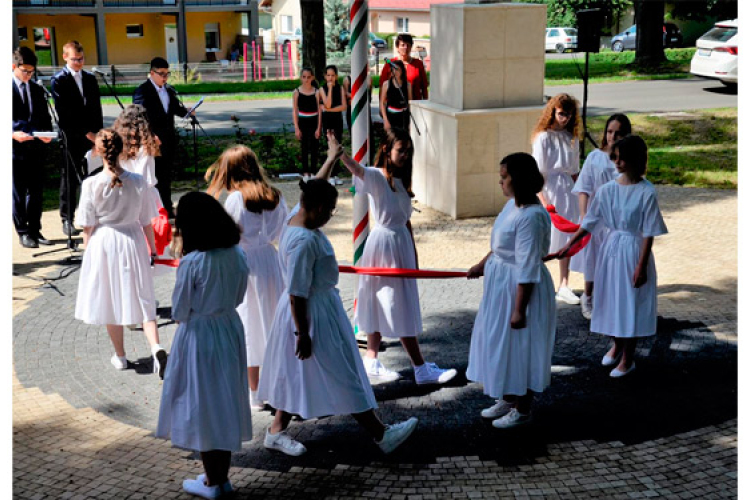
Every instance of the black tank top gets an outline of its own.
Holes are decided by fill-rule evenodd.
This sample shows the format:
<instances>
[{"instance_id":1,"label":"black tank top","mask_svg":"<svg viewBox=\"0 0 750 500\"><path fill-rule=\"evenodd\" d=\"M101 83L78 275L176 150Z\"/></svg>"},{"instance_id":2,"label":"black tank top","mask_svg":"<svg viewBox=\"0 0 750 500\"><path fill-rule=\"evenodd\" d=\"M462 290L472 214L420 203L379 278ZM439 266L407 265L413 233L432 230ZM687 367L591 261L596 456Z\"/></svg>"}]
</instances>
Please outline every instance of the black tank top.
<instances>
[{"instance_id":1,"label":"black tank top","mask_svg":"<svg viewBox=\"0 0 750 500\"><path fill-rule=\"evenodd\" d=\"M389 83L386 95L386 111L393 113L402 112L406 110L407 106L408 90L403 87L400 89L396 87L393 80L389 80Z\"/></svg>"},{"instance_id":2,"label":"black tank top","mask_svg":"<svg viewBox=\"0 0 750 500\"><path fill-rule=\"evenodd\" d=\"M299 117L304 118L310 118L317 117L319 110L319 108L316 94L308 95L301 92L299 87L298 90L298 102L297 100Z\"/></svg>"},{"instance_id":3,"label":"black tank top","mask_svg":"<svg viewBox=\"0 0 750 500\"><path fill-rule=\"evenodd\" d=\"M323 114L323 129L330 129L334 130L343 129L343 120L341 111L334 112L324 111ZM340 106L342 103L341 99L342 87L337 82L332 89L331 106L332 108ZM324 101L327 97L328 88L324 85L321 89Z\"/></svg>"}]
</instances>

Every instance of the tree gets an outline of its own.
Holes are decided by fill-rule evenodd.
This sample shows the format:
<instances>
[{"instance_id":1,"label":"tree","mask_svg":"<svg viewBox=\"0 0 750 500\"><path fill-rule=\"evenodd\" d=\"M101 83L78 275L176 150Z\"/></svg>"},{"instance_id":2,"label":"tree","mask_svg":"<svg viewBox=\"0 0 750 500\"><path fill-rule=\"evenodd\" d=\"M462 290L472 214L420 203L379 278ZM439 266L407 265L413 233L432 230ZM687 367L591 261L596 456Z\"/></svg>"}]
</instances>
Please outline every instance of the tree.
<instances>
[{"instance_id":1,"label":"tree","mask_svg":"<svg viewBox=\"0 0 750 500\"><path fill-rule=\"evenodd\" d=\"M673 19L704 21L708 19L715 19L719 20L734 19L738 17L738 4L737 0L718 0L688 1L682 0L675 2L670 14Z\"/></svg>"},{"instance_id":2,"label":"tree","mask_svg":"<svg viewBox=\"0 0 750 500\"><path fill-rule=\"evenodd\" d=\"M636 47L635 64L638 66L648 66L655 67L667 60L664 53L664 24L665 2L662 0L637 0L635 4L635 22L637 26L636 35Z\"/></svg>"},{"instance_id":3,"label":"tree","mask_svg":"<svg viewBox=\"0 0 750 500\"><path fill-rule=\"evenodd\" d=\"M312 68L317 79L323 78L324 70L326 64L324 8L324 0L300 0L303 44L302 42L302 64Z\"/></svg>"},{"instance_id":4,"label":"tree","mask_svg":"<svg viewBox=\"0 0 750 500\"><path fill-rule=\"evenodd\" d=\"M349 6L342 0L325 0L326 45L326 49L329 53L342 51L342 45L340 39L341 31L349 29Z\"/></svg>"},{"instance_id":5,"label":"tree","mask_svg":"<svg viewBox=\"0 0 750 500\"><path fill-rule=\"evenodd\" d=\"M577 23L576 12L580 10L598 8L602 10L605 18L604 29L609 26L633 5L632 0L516 0L523 3L547 4L547 26L572 27L577 27Z\"/></svg>"}]
</instances>

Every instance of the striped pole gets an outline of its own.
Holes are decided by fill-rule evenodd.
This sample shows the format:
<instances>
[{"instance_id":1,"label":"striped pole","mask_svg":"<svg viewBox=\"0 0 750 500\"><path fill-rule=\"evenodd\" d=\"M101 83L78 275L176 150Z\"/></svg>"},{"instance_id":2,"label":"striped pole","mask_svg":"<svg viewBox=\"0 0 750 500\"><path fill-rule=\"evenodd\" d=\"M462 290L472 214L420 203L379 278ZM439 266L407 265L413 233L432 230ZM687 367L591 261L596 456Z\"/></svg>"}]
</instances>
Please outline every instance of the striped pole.
<instances>
[{"instance_id":1,"label":"striped pole","mask_svg":"<svg viewBox=\"0 0 750 500\"><path fill-rule=\"evenodd\" d=\"M351 135L353 159L359 163L365 165L369 162L369 124L370 120L368 50L369 44L369 36L368 21L369 17L368 0L353 0L350 12L350 46L352 57L351 65L352 99ZM353 208L353 242L354 250L353 265L356 266L361 258L369 232L368 198L366 194L359 194L351 187L354 193ZM356 298L358 278L355 278L355 298L354 307L355 313L357 305ZM356 325L353 332L357 333L358 329Z\"/></svg>"}]
</instances>

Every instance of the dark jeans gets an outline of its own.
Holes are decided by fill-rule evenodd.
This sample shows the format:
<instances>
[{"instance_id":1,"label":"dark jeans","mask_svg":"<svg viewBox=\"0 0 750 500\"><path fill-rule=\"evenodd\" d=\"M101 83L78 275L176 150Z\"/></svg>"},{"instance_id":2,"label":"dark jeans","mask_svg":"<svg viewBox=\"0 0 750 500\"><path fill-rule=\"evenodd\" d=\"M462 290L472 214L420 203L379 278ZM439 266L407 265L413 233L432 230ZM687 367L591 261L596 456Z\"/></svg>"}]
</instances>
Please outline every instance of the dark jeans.
<instances>
[{"instance_id":1,"label":"dark jeans","mask_svg":"<svg viewBox=\"0 0 750 500\"><path fill-rule=\"evenodd\" d=\"M317 117L311 118L305 118L299 117L299 128L302 136L301 141L301 160L303 173L310 172L315 173L319 167L318 162L318 158L319 140L315 138L315 133L318 121Z\"/></svg>"},{"instance_id":2,"label":"dark jeans","mask_svg":"<svg viewBox=\"0 0 750 500\"><path fill-rule=\"evenodd\" d=\"M28 234L33 236L38 234L41 229L42 203L43 197L43 159L38 158L28 159L22 160L13 160L13 205L12 209L15 229L19 235Z\"/></svg>"},{"instance_id":3,"label":"dark jeans","mask_svg":"<svg viewBox=\"0 0 750 500\"><path fill-rule=\"evenodd\" d=\"M63 221L67 220L72 223L74 218L77 201L78 190L80 183L76 171L80 172L83 159L81 158L78 165L72 166L68 170L63 162L61 166L61 175L59 204L60 208L60 216ZM68 204L68 183L66 183L66 174L67 172L70 189L70 207Z\"/></svg>"}]
</instances>

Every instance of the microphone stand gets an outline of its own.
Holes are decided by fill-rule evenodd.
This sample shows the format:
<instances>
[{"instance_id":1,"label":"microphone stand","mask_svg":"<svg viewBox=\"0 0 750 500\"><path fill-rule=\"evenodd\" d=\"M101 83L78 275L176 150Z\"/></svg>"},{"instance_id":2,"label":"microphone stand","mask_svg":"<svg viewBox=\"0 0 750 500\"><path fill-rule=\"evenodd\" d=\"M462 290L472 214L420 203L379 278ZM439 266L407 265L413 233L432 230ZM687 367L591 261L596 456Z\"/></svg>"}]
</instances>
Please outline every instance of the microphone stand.
<instances>
[{"instance_id":1,"label":"microphone stand","mask_svg":"<svg viewBox=\"0 0 750 500\"><path fill-rule=\"evenodd\" d=\"M101 76L109 91L111 95L115 97L116 100L120 107L124 110L124 107L122 103L119 99L113 88L109 83L106 78L106 75L102 72L95 69L93 70L94 74Z\"/></svg>"},{"instance_id":2,"label":"microphone stand","mask_svg":"<svg viewBox=\"0 0 750 500\"><path fill-rule=\"evenodd\" d=\"M197 141L196 126L197 126L213 146L218 149L218 146L214 140L207 134L194 114L187 114L182 120L190 120L192 131L193 158L194 170L194 174L196 177L196 182L200 181L198 174L198 164L197 159L198 155L197 150ZM184 109L187 109L183 103L181 95L171 86L170 87L178 98Z\"/></svg>"}]
</instances>

